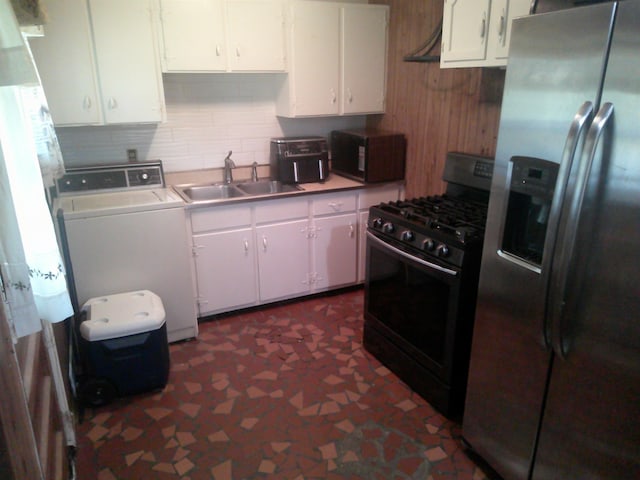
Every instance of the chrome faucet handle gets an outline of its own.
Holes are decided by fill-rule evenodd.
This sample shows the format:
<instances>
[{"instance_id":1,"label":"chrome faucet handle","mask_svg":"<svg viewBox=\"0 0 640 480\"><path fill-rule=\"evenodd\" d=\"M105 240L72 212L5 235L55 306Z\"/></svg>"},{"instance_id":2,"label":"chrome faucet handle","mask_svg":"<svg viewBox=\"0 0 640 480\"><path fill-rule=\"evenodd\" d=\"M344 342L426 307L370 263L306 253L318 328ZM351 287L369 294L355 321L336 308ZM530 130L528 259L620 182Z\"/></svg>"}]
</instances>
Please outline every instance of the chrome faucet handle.
<instances>
[{"instance_id":1,"label":"chrome faucet handle","mask_svg":"<svg viewBox=\"0 0 640 480\"><path fill-rule=\"evenodd\" d=\"M255 160L252 165L251 178L253 182L257 182L258 180L258 175L257 170L258 164Z\"/></svg>"}]
</instances>

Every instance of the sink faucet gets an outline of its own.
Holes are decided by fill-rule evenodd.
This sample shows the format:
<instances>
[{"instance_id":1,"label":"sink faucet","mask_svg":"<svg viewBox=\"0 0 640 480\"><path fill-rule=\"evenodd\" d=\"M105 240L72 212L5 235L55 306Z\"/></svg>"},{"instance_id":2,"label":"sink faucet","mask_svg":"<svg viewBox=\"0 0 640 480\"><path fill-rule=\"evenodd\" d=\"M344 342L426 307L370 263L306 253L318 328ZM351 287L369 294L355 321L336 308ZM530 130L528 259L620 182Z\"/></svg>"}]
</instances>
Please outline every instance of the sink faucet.
<instances>
[{"instance_id":1,"label":"sink faucet","mask_svg":"<svg viewBox=\"0 0 640 480\"><path fill-rule=\"evenodd\" d=\"M252 165L251 178L253 182L257 182L258 181L258 177L257 170L258 164L255 160Z\"/></svg>"},{"instance_id":2,"label":"sink faucet","mask_svg":"<svg viewBox=\"0 0 640 480\"><path fill-rule=\"evenodd\" d=\"M229 151L228 155L225 157L224 162L224 183L229 184L233 182L232 171L232 169L236 167L235 163L233 161L230 157L231 157L232 151Z\"/></svg>"}]
</instances>

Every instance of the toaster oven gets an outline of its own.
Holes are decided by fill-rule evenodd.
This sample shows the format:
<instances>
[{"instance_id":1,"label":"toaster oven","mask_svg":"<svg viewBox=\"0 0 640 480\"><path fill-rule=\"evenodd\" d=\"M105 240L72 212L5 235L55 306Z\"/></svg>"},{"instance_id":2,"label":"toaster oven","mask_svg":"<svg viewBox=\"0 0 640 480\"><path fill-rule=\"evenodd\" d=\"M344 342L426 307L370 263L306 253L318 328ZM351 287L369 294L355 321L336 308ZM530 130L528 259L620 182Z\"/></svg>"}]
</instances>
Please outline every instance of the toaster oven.
<instances>
[{"instance_id":1,"label":"toaster oven","mask_svg":"<svg viewBox=\"0 0 640 480\"><path fill-rule=\"evenodd\" d=\"M284 137L271 139L270 148L270 160L272 176L284 183L301 183L322 182L328 178L329 170L327 141L324 137L313 136L311 137Z\"/></svg>"}]
</instances>

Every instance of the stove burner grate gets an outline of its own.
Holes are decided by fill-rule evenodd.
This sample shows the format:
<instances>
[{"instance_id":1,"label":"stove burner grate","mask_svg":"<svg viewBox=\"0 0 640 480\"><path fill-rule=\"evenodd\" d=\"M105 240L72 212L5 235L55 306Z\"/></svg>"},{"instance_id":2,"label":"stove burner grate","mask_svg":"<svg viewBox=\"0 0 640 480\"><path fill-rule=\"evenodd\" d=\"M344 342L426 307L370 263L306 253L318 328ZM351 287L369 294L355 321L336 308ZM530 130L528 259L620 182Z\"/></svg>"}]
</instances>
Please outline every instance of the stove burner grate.
<instances>
[{"instance_id":1,"label":"stove burner grate","mask_svg":"<svg viewBox=\"0 0 640 480\"><path fill-rule=\"evenodd\" d=\"M431 230L437 230L446 235L452 236L463 242L470 238L478 237L483 235L486 218L487 203L479 200L452 196L445 194L398 201L380 205L378 208L392 217L402 218L420 232L425 233Z\"/></svg>"}]
</instances>

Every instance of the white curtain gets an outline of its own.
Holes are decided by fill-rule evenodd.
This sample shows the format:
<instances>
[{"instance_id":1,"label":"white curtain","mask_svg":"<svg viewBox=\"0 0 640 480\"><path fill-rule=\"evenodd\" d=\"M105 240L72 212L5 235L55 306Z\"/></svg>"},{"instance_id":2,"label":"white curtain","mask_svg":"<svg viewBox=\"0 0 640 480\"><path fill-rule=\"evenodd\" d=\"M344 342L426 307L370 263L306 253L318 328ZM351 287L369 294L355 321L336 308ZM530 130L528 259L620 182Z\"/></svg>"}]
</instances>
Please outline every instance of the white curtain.
<instances>
[{"instance_id":1,"label":"white curtain","mask_svg":"<svg viewBox=\"0 0 640 480\"><path fill-rule=\"evenodd\" d=\"M67 290L63 266L45 193L44 177L48 186L62 170L61 157L38 77L27 45L21 34L9 0L0 0L0 216L3 225L0 231L0 268L12 324L17 337L32 333L41 329L40 319L56 323L74 314Z\"/></svg>"}]
</instances>

